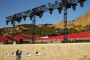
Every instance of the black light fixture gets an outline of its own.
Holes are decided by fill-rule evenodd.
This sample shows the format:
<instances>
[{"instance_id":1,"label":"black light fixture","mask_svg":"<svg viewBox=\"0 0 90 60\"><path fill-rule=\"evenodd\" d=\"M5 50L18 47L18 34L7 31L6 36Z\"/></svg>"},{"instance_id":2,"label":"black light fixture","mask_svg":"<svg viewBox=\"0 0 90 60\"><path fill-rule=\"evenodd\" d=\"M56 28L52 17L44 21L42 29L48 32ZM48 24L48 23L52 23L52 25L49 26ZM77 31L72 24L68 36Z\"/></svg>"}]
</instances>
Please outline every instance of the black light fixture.
<instances>
[{"instance_id":1,"label":"black light fixture","mask_svg":"<svg viewBox=\"0 0 90 60\"><path fill-rule=\"evenodd\" d=\"M57 9L59 13L60 14L63 9L63 5L62 7L61 3Z\"/></svg>"},{"instance_id":2,"label":"black light fixture","mask_svg":"<svg viewBox=\"0 0 90 60\"><path fill-rule=\"evenodd\" d=\"M24 22L26 20L27 16L26 15L26 11L23 12L23 16Z\"/></svg>"},{"instance_id":3,"label":"black light fixture","mask_svg":"<svg viewBox=\"0 0 90 60\"><path fill-rule=\"evenodd\" d=\"M16 15L18 14L13 14L12 16L12 20L16 20L17 16Z\"/></svg>"},{"instance_id":4,"label":"black light fixture","mask_svg":"<svg viewBox=\"0 0 90 60\"><path fill-rule=\"evenodd\" d=\"M43 12L41 10L39 13L39 18L41 18L43 16Z\"/></svg>"},{"instance_id":5,"label":"black light fixture","mask_svg":"<svg viewBox=\"0 0 90 60\"><path fill-rule=\"evenodd\" d=\"M22 18L22 12L17 14L16 15L16 20L19 24L21 22Z\"/></svg>"},{"instance_id":6,"label":"black light fixture","mask_svg":"<svg viewBox=\"0 0 90 60\"><path fill-rule=\"evenodd\" d=\"M6 25L8 25L9 21L6 21Z\"/></svg>"},{"instance_id":7,"label":"black light fixture","mask_svg":"<svg viewBox=\"0 0 90 60\"><path fill-rule=\"evenodd\" d=\"M62 0L62 2L66 4L67 2L68 4L68 0Z\"/></svg>"},{"instance_id":8,"label":"black light fixture","mask_svg":"<svg viewBox=\"0 0 90 60\"><path fill-rule=\"evenodd\" d=\"M42 17L44 12L45 12L46 6L47 5L43 5L39 7L38 6L39 12L37 12L37 13L40 19Z\"/></svg>"},{"instance_id":9,"label":"black light fixture","mask_svg":"<svg viewBox=\"0 0 90 60\"><path fill-rule=\"evenodd\" d=\"M60 14L62 10L59 6L57 9L58 9L59 14Z\"/></svg>"},{"instance_id":10,"label":"black light fixture","mask_svg":"<svg viewBox=\"0 0 90 60\"><path fill-rule=\"evenodd\" d=\"M34 9L36 8L32 9L30 16L29 14L30 20L32 20L34 15L36 15L36 10Z\"/></svg>"},{"instance_id":11,"label":"black light fixture","mask_svg":"<svg viewBox=\"0 0 90 60\"><path fill-rule=\"evenodd\" d=\"M75 10L76 10L76 8L77 4L75 3L72 4L72 9Z\"/></svg>"},{"instance_id":12,"label":"black light fixture","mask_svg":"<svg viewBox=\"0 0 90 60\"><path fill-rule=\"evenodd\" d=\"M8 18L10 17L6 17L6 22L5 20L6 24L7 26L9 22L9 20Z\"/></svg>"},{"instance_id":13,"label":"black light fixture","mask_svg":"<svg viewBox=\"0 0 90 60\"><path fill-rule=\"evenodd\" d=\"M18 18L17 21L19 23L20 23L22 18Z\"/></svg>"},{"instance_id":14,"label":"black light fixture","mask_svg":"<svg viewBox=\"0 0 90 60\"><path fill-rule=\"evenodd\" d=\"M84 5L84 2L87 0L78 0L78 2L79 2L81 7L85 6Z\"/></svg>"},{"instance_id":15,"label":"black light fixture","mask_svg":"<svg viewBox=\"0 0 90 60\"><path fill-rule=\"evenodd\" d=\"M25 22L26 19L28 17L24 15L23 17Z\"/></svg>"},{"instance_id":16,"label":"black light fixture","mask_svg":"<svg viewBox=\"0 0 90 60\"><path fill-rule=\"evenodd\" d=\"M51 3L48 3L49 7L49 9L48 9L50 14L52 14L53 10L54 10L51 5Z\"/></svg>"},{"instance_id":17,"label":"black light fixture","mask_svg":"<svg viewBox=\"0 0 90 60\"><path fill-rule=\"evenodd\" d=\"M66 3L68 4L65 4L66 9L71 8L71 3Z\"/></svg>"},{"instance_id":18,"label":"black light fixture","mask_svg":"<svg viewBox=\"0 0 90 60\"><path fill-rule=\"evenodd\" d=\"M37 7L35 10L35 14L38 16L39 16L40 19L42 17L44 12L39 8L41 7Z\"/></svg>"},{"instance_id":19,"label":"black light fixture","mask_svg":"<svg viewBox=\"0 0 90 60\"><path fill-rule=\"evenodd\" d=\"M40 19L43 15L43 11L39 11L38 13L37 11L37 17L38 15Z\"/></svg>"},{"instance_id":20,"label":"black light fixture","mask_svg":"<svg viewBox=\"0 0 90 60\"><path fill-rule=\"evenodd\" d=\"M32 14L29 16L30 18L31 21L33 17L33 14Z\"/></svg>"},{"instance_id":21,"label":"black light fixture","mask_svg":"<svg viewBox=\"0 0 90 60\"><path fill-rule=\"evenodd\" d=\"M14 20L11 20L11 24L13 25L14 24Z\"/></svg>"}]
</instances>

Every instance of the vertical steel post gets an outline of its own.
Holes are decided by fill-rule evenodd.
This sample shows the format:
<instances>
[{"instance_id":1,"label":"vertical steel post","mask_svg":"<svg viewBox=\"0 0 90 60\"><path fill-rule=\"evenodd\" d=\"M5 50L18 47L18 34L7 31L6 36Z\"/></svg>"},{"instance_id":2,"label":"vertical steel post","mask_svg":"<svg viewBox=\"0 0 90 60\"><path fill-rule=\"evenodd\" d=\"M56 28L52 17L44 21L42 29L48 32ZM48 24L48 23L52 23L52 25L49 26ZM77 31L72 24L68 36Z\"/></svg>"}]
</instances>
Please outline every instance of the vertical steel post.
<instances>
[{"instance_id":1,"label":"vertical steel post","mask_svg":"<svg viewBox=\"0 0 90 60\"><path fill-rule=\"evenodd\" d=\"M15 21L13 19L13 23L12 32L12 43L14 43L14 33Z\"/></svg>"},{"instance_id":2,"label":"vertical steel post","mask_svg":"<svg viewBox=\"0 0 90 60\"><path fill-rule=\"evenodd\" d=\"M68 42L67 37L67 10L65 6L64 8L64 43Z\"/></svg>"},{"instance_id":3,"label":"vertical steel post","mask_svg":"<svg viewBox=\"0 0 90 60\"><path fill-rule=\"evenodd\" d=\"M36 25L35 27L36 23L36 16L34 14L32 22L33 27L32 36L32 44L36 43L35 42L35 31Z\"/></svg>"}]
</instances>

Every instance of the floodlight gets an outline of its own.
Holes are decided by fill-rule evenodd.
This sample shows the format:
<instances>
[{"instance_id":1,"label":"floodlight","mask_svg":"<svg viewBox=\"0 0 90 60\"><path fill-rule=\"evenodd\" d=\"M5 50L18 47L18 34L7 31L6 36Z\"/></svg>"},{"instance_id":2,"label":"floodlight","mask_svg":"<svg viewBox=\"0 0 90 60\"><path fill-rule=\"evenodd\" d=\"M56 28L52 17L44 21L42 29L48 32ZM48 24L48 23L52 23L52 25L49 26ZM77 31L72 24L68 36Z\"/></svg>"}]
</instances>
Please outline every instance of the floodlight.
<instances>
[{"instance_id":1,"label":"floodlight","mask_svg":"<svg viewBox=\"0 0 90 60\"><path fill-rule=\"evenodd\" d=\"M12 20L16 20L17 17L15 16L18 14L14 14L12 17Z\"/></svg>"},{"instance_id":2,"label":"floodlight","mask_svg":"<svg viewBox=\"0 0 90 60\"><path fill-rule=\"evenodd\" d=\"M14 23L14 21L12 19L11 22L12 26Z\"/></svg>"},{"instance_id":3,"label":"floodlight","mask_svg":"<svg viewBox=\"0 0 90 60\"><path fill-rule=\"evenodd\" d=\"M31 21L33 17L33 14L32 14L29 16L30 18Z\"/></svg>"},{"instance_id":4,"label":"floodlight","mask_svg":"<svg viewBox=\"0 0 90 60\"><path fill-rule=\"evenodd\" d=\"M58 8L57 7L59 14L60 14L63 9L63 6L60 4Z\"/></svg>"},{"instance_id":5,"label":"floodlight","mask_svg":"<svg viewBox=\"0 0 90 60\"><path fill-rule=\"evenodd\" d=\"M40 19L43 15L43 11L39 11L38 13L37 11L37 17L38 15Z\"/></svg>"},{"instance_id":6,"label":"floodlight","mask_svg":"<svg viewBox=\"0 0 90 60\"><path fill-rule=\"evenodd\" d=\"M84 5L84 2L87 0L78 0L78 2L79 2L81 7L85 6Z\"/></svg>"},{"instance_id":7,"label":"floodlight","mask_svg":"<svg viewBox=\"0 0 90 60\"><path fill-rule=\"evenodd\" d=\"M49 9L48 9L50 14L52 14L53 10L54 10L50 4L51 3L48 3L49 7Z\"/></svg>"},{"instance_id":8,"label":"floodlight","mask_svg":"<svg viewBox=\"0 0 90 60\"><path fill-rule=\"evenodd\" d=\"M17 21L19 23L20 23L22 18L18 18Z\"/></svg>"},{"instance_id":9,"label":"floodlight","mask_svg":"<svg viewBox=\"0 0 90 60\"><path fill-rule=\"evenodd\" d=\"M26 20L27 16L23 16L24 22Z\"/></svg>"},{"instance_id":10,"label":"floodlight","mask_svg":"<svg viewBox=\"0 0 90 60\"><path fill-rule=\"evenodd\" d=\"M8 25L9 21L6 21L6 25Z\"/></svg>"},{"instance_id":11,"label":"floodlight","mask_svg":"<svg viewBox=\"0 0 90 60\"><path fill-rule=\"evenodd\" d=\"M16 18L15 18L18 23L20 23L22 18L22 12L17 14L16 13Z\"/></svg>"},{"instance_id":12,"label":"floodlight","mask_svg":"<svg viewBox=\"0 0 90 60\"><path fill-rule=\"evenodd\" d=\"M25 10L23 13L23 17L24 21L25 21L27 17L26 12Z\"/></svg>"},{"instance_id":13,"label":"floodlight","mask_svg":"<svg viewBox=\"0 0 90 60\"><path fill-rule=\"evenodd\" d=\"M62 0L62 2L66 4L67 2L68 4L68 0Z\"/></svg>"},{"instance_id":14,"label":"floodlight","mask_svg":"<svg viewBox=\"0 0 90 60\"><path fill-rule=\"evenodd\" d=\"M77 4L75 3L72 4L72 9L75 10L76 10L76 8Z\"/></svg>"},{"instance_id":15,"label":"floodlight","mask_svg":"<svg viewBox=\"0 0 90 60\"><path fill-rule=\"evenodd\" d=\"M71 3L67 3L66 5L65 3L66 9L71 8Z\"/></svg>"}]
</instances>

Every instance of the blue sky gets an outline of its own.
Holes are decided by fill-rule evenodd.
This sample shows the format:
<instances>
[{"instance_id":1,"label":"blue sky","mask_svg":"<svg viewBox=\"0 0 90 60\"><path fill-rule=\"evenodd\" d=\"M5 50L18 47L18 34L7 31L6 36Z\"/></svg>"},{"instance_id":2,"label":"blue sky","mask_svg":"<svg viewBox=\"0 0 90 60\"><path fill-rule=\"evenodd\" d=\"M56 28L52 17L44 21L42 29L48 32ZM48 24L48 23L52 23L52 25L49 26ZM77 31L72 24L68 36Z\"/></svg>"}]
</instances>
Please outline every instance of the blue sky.
<instances>
[{"instance_id":1,"label":"blue sky","mask_svg":"<svg viewBox=\"0 0 90 60\"><path fill-rule=\"evenodd\" d=\"M13 13L17 13L29 10L30 9L40 6L44 4L52 3L53 4L56 0L0 0L0 28L9 27L13 26L11 24L10 22L9 25L8 24L7 26L5 21L7 16L13 15L11 14ZM40 24L51 23L53 24L58 22L62 20L63 20L63 10L61 14L60 15L56 9L54 10L52 15L49 14L49 11L45 12L42 18L36 17L36 24ZM73 9L68 9L68 19L66 20L70 21L74 20L81 16L82 15L87 13L88 11L89 9L90 11L90 0L88 0L84 3L84 7L80 7L79 3L75 11L71 10ZM23 21L19 23L16 23L16 25L25 24L30 24L33 22L28 18L27 17L26 21L21 20ZM59 1L61 0L58 0Z\"/></svg>"}]
</instances>

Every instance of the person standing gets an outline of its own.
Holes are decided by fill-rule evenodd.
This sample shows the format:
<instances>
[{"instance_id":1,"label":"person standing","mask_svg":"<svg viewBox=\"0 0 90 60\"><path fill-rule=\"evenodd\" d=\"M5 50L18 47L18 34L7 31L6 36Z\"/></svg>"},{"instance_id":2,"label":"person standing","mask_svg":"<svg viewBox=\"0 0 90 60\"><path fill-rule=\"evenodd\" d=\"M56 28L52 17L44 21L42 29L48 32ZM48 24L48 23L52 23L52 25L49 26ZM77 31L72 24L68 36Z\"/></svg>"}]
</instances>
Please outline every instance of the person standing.
<instances>
[{"instance_id":1,"label":"person standing","mask_svg":"<svg viewBox=\"0 0 90 60\"><path fill-rule=\"evenodd\" d=\"M16 52L16 60L21 60L22 51L18 50Z\"/></svg>"}]
</instances>

